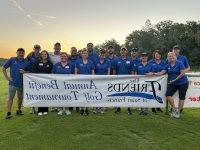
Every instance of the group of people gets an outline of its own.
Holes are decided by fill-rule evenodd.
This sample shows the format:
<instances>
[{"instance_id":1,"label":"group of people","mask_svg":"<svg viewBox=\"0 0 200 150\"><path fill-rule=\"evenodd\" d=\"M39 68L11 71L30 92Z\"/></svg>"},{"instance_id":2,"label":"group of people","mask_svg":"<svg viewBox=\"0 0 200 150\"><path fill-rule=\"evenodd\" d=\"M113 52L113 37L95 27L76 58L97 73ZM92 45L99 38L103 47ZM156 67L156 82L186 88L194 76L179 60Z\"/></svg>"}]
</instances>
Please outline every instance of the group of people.
<instances>
[{"instance_id":1,"label":"group of people","mask_svg":"<svg viewBox=\"0 0 200 150\"><path fill-rule=\"evenodd\" d=\"M61 43L55 43L54 48L54 52L49 52L45 50L42 50L39 44L34 45L33 51L28 54L25 59L25 51L22 47L17 50L17 56L9 59L3 66L3 72L5 79L9 81L7 108L6 120L12 117L11 112L14 97L17 92L18 104L16 115L23 115L21 109L23 97L23 85L22 87L23 79L23 73L39 73L52 74L50 73L59 74L76 74L99 75L136 75L159 76L166 74L168 74L168 79L166 97L171 106L171 117L180 118L180 115L183 109L185 97L188 87L188 79L185 73L190 70L190 67L187 58L181 54L181 48L177 45L174 46L172 50L167 54L167 58L163 58L160 50L155 50L152 59L148 59L149 54L145 52L139 52L138 48L132 48L129 56L129 50L125 47L120 48L120 56L115 56L115 48L111 45L104 49L103 48L97 51L94 50L93 43L88 43L87 47L78 52L76 47L72 47L69 55L65 52L61 52ZM57 111L59 116L65 114L70 116L72 108L52 108L52 111ZM39 107L37 112L35 108L31 108L31 113L37 113L39 116L48 114L48 107ZM84 108L76 108L76 111L83 115L88 115L90 110L86 107ZM179 93L179 101L178 108L175 107L173 96L177 90ZM147 108L142 108L138 111L140 115L147 115L148 113ZM104 112L104 108L93 108L93 113ZM156 113L159 111L163 111L159 108L152 108L152 112ZM115 108L115 113L117 114L121 112L121 108ZM128 108L128 115L132 114L131 108ZM8 75L6 69L10 67L10 75Z\"/></svg>"}]
</instances>

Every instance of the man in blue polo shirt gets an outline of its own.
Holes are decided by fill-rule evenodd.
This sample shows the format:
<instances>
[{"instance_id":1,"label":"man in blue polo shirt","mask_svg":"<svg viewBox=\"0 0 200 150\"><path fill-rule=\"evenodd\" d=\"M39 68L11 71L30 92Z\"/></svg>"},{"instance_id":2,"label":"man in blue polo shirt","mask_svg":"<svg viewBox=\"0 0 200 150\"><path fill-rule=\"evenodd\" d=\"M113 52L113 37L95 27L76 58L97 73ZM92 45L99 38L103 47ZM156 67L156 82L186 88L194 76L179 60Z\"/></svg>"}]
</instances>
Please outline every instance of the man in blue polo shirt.
<instances>
[{"instance_id":1,"label":"man in blue polo shirt","mask_svg":"<svg viewBox=\"0 0 200 150\"><path fill-rule=\"evenodd\" d=\"M78 55L77 48L75 47L71 47L70 54L71 54L69 58L70 61L74 67L75 67L75 66L77 59L80 59L80 56Z\"/></svg>"},{"instance_id":2,"label":"man in blue polo shirt","mask_svg":"<svg viewBox=\"0 0 200 150\"><path fill-rule=\"evenodd\" d=\"M117 57L118 56L114 55L114 51L115 51L114 47L111 45L110 45L107 50L108 54L109 55L105 58L110 61L111 68L110 69L110 75L113 75L113 68L114 62Z\"/></svg>"},{"instance_id":3,"label":"man in blue polo shirt","mask_svg":"<svg viewBox=\"0 0 200 150\"><path fill-rule=\"evenodd\" d=\"M88 55L88 59L92 61L93 63L97 64L98 59L99 61L99 56L94 50L93 43L88 43L87 46Z\"/></svg>"},{"instance_id":4,"label":"man in blue polo shirt","mask_svg":"<svg viewBox=\"0 0 200 150\"><path fill-rule=\"evenodd\" d=\"M131 51L131 58L135 68L136 68L136 66L140 63L141 59L139 57L139 52L138 48L132 48Z\"/></svg>"},{"instance_id":5,"label":"man in blue polo shirt","mask_svg":"<svg viewBox=\"0 0 200 150\"><path fill-rule=\"evenodd\" d=\"M113 67L114 70L113 71L114 76L115 74L118 75L129 75L134 74L134 68L131 58L128 57L128 50L124 47L122 47L120 51L120 54L121 56L115 59ZM117 108L115 112L116 113L118 113L122 110L119 108ZM131 115L132 113L130 108L128 108L128 114Z\"/></svg>"},{"instance_id":6,"label":"man in blue polo shirt","mask_svg":"<svg viewBox=\"0 0 200 150\"><path fill-rule=\"evenodd\" d=\"M3 72L5 79L9 81L8 102L7 100L7 112L6 119L8 119L12 117L11 115L11 111L14 97L17 91L18 103L18 110L16 111L16 115L23 115L21 108L23 96L23 73L24 73L30 69L30 64L25 58L24 60L25 51L23 48L19 48L17 51L17 57L13 57L8 60L4 65L2 71L3 69ZM10 76L8 75L6 69L9 68L10 68Z\"/></svg>"}]
</instances>

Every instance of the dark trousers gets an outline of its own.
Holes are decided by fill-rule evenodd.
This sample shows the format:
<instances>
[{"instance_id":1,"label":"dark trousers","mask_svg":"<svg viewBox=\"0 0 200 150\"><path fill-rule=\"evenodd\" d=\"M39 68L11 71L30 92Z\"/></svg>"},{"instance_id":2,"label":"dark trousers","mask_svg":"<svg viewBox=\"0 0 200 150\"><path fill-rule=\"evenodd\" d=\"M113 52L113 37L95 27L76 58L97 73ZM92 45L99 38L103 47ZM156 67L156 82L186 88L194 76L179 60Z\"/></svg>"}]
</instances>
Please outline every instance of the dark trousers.
<instances>
[{"instance_id":1,"label":"dark trousers","mask_svg":"<svg viewBox=\"0 0 200 150\"><path fill-rule=\"evenodd\" d=\"M38 112L48 112L48 107L38 107Z\"/></svg>"}]
</instances>

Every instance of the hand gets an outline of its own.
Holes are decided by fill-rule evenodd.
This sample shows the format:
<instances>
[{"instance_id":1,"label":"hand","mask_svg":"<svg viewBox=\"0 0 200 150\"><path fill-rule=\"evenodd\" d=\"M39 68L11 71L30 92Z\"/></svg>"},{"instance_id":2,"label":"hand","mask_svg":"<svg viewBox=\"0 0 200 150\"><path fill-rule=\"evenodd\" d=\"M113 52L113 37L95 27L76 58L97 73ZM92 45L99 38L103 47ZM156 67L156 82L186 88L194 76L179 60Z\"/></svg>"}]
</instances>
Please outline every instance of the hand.
<instances>
[{"instance_id":1,"label":"hand","mask_svg":"<svg viewBox=\"0 0 200 150\"><path fill-rule=\"evenodd\" d=\"M151 72L150 72L145 75L151 76L155 74Z\"/></svg>"},{"instance_id":2,"label":"hand","mask_svg":"<svg viewBox=\"0 0 200 150\"><path fill-rule=\"evenodd\" d=\"M23 74L27 72L22 69L20 69L20 73Z\"/></svg>"},{"instance_id":3,"label":"hand","mask_svg":"<svg viewBox=\"0 0 200 150\"><path fill-rule=\"evenodd\" d=\"M171 80L171 82L170 80L168 84L171 84L175 82L177 80Z\"/></svg>"},{"instance_id":4,"label":"hand","mask_svg":"<svg viewBox=\"0 0 200 150\"><path fill-rule=\"evenodd\" d=\"M6 77L7 82L8 81L12 81L13 79L10 77Z\"/></svg>"}]
</instances>

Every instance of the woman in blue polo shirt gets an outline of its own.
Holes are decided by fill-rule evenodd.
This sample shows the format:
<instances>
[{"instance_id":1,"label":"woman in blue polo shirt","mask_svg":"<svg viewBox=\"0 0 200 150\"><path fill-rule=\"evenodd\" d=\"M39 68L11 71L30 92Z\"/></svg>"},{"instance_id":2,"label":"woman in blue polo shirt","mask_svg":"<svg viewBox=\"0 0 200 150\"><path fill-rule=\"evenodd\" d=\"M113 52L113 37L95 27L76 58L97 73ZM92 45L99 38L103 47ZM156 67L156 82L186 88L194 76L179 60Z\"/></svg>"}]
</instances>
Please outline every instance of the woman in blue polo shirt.
<instances>
[{"instance_id":1,"label":"woman in blue polo shirt","mask_svg":"<svg viewBox=\"0 0 200 150\"><path fill-rule=\"evenodd\" d=\"M61 62L57 63L53 66L52 73L57 74L72 74L74 73L74 69L73 65L68 59L68 54L64 52L61 52L60 56L61 58ZM65 108L65 107L63 108L59 108L58 116L59 115L63 115L64 111L66 115L70 115L71 113L69 109L70 108Z\"/></svg>"},{"instance_id":2,"label":"woman in blue polo shirt","mask_svg":"<svg viewBox=\"0 0 200 150\"><path fill-rule=\"evenodd\" d=\"M148 75L150 71L151 66L150 65L148 62L148 57L147 53L142 53L141 56L141 62L137 65L135 70L137 75ZM140 113L138 114L143 115L147 115L148 114L147 109L148 108L141 108L140 111Z\"/></svg>"},{"instance_id":3,"label":"woman in blue polo shirt","mask_svg":"<svg viewBox=\"0 0 200 150\"><path fill-rule=\"evenodd\" d=\"M106 53L106 50L104 49L100 49L99 52L99 58L97 62L97 64L95 64L95 71L96 75L110 75L111 68L111 64L109 60L105 58L106 56L105 57ZM99 112L103 114L104 113L104 109L101 107L96 107L98 108L94 108L93 113L95 113L95 114Z\"/></svg>"},{"instance_id":4,"label":"woman in blue polo shirt","mask_svg":"<svg viewBox=\"0 0 200 150\"><path fill-rule=\"evenodd\" d=\"M189 83L188 80L187 76L185 74L186 70L185 67L182 62L178 61L175 53L173 52L169 52L168 55L167 74L168 72L168 84L167 88L166 97L170 104L172 108L171 117L178 118L180 118L180 113L183 108L184 104L184 102L185 98ZM179 101L178 108L175 107L174 101L172 96L174 95L177 90L179 94Z\"/></svg>"},{"instance_id":5,"label":"woman in blue polo shirt","mask_svg":"<svg viewBox=\"0 0 200 150\"><path fill-rule=\"evenodd\" d=\"M94 75L95 73L95 67L93 62L92 61L88 59L88 53L87 49L83 49L81 54L81 58L76 61L75 68L75 74L90 75ZM88 115L89 113L88 109L86 106L85 108L81 108L80 113L82 115Z\"/></svg>"},{"instance_id":6,"label":"woman in blue polo shirt","mask_svg":"<svg viewBox=\"0 0 200 150\"><path fill-rule=\"evenodd\" d=\"M149 61L149 63L151 67L150 72L149 74L152 75L160 76L166 73L166 64L167 66L166 60L164 60L162 59L162 55L160 50L155 50L153 54L153 59ZM162 111L160 108L152 108L152 112L157 113L157 111L163 112Z\"/></svg>"},{"instance_id":7,"label":"woman in blue polo shirt","mask_svg":"<svg viewBox=\"0 0 200 150\"><path fill-rule=\"evenodd\" d=\"M40 57L38 61L33 65L32 70L31 72L35 73L39 73L50 74L52 71L53 65L50 61L49 55L47 51L45 50L44 50L40 53ZM38 116L45 115L49 114L48 113L48 107L38 107Z\"/></svg>"}]
</instances>

